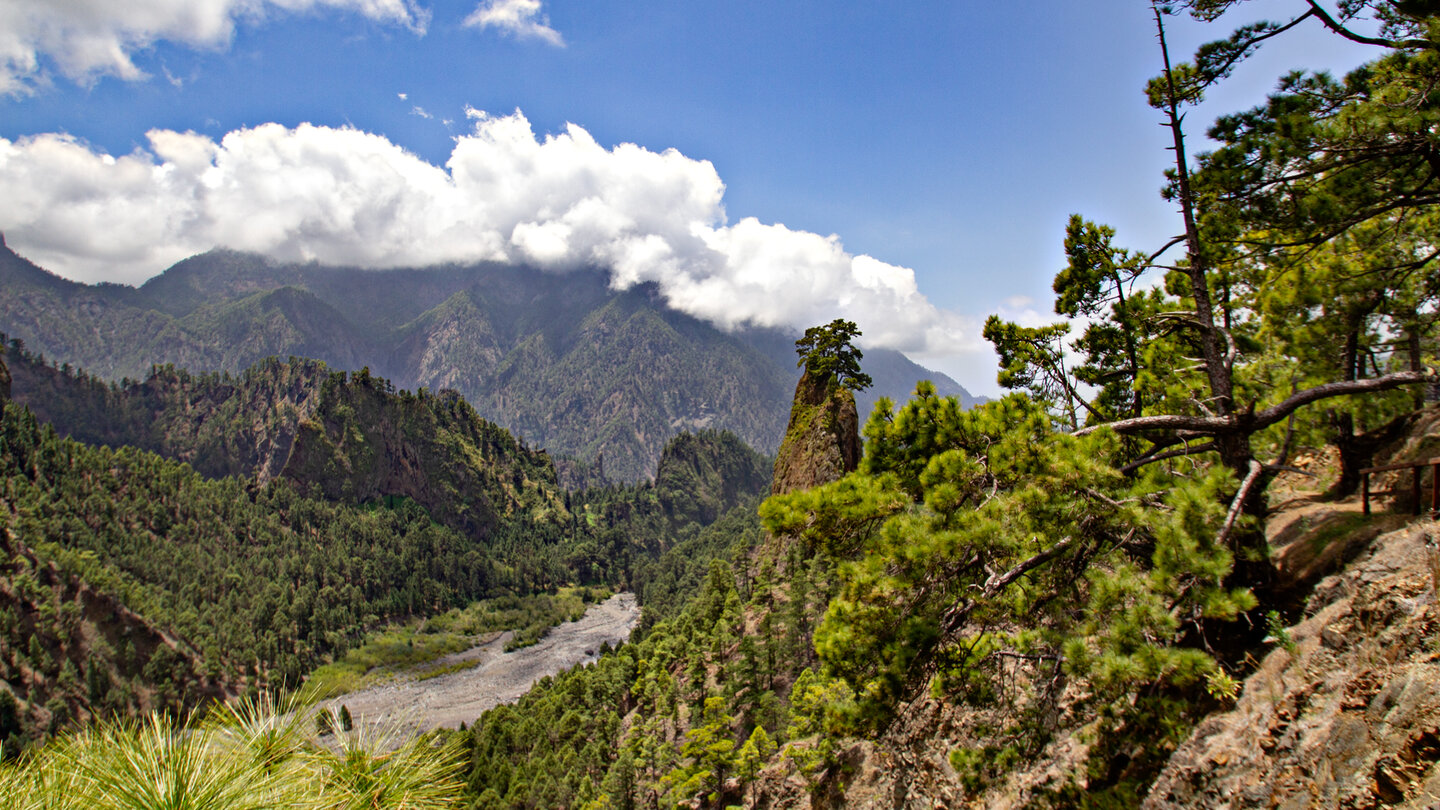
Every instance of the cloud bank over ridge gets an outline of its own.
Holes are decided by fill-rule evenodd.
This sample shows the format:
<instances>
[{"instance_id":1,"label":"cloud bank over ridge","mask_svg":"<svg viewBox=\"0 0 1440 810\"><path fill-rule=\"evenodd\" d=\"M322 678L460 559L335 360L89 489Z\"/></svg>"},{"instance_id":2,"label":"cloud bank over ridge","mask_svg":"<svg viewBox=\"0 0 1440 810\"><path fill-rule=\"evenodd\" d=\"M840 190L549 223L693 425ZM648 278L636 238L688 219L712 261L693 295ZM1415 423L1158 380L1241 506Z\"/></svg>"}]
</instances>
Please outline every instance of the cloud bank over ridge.
<instances>
[{"instance_id":1,"label":"cloud bank over ridge","mask_svg":"<svg viewBox=\"0 0 1440 810\"><path fill-rule=\"evenodd\" d=\"M592 266L609 269L615 288L654 281L672 306L726 328L744 325L803 327L842 316L859 322L868 344L930 354L974 351L976 330L957 314L938 309L919 292L912 270L846 252L838 239L745 218L728 224L722 201L724 185L712 164L671 150L657 153L629 143L606 149L579 125L538 138L523 113L495 117L472 109L473 131L459 138L444 167L426 162L381 136L347 128L269 124L230 132L218 141L192 132L149 131L149 149L109 156L63 134L42 134L0 143L0 228L13 248L56 273L82 281L140 282L180 259L219 246L260 253L281 260L382 268L489 260L536 266L554 273Z\"/></svg>"}]
</instances>

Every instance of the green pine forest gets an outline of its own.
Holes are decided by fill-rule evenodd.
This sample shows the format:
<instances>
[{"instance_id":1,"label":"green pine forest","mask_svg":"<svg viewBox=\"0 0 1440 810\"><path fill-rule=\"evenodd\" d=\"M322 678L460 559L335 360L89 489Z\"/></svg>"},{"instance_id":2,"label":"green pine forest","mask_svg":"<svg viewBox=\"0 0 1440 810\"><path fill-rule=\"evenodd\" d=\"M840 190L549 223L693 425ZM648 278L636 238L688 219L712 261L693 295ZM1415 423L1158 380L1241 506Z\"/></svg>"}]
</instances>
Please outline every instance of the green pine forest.
<instances>
[{"instance_id":1,"label":"green pine forest","mask_svg":"<svg viewBox=\"0 0 1440 810\"><path fill-rule=\"evenodd\" d=\"M197 729L230 728L217 701L283 699L386 623L439 615L481 600L555 594L568 585L632 589L644 611L634 634L594 662L543 679L517 703L490 710L466 729L423 738L446 789L413 804L328 805L500 808L844 807L865 762L904 770L916 741L944 747L947 772L970 801L1042 761L1056 741L1084 738L1082 767L1025 790L1029 807L1136 807L1170 755L1208 713L1234 705L1243 680L1296 616L1304 597L1273 566L1264 530L1274 480L1302 450L1334 447L1333 499L1352 495L1393 421L1424 406L1437 389L1440 301L1435 205L1440 199L1440 8L1407 0L1269 4L1283 18L1226 31L1222 14L1244 0L1153 3L1158 69L1145 94L1172 143L1162 203L1179 211L1180 233L1167 245L1126 246L1113 228L1077 213L1062 234L1067 264L1054 277L1056 323L1035 328L990 317L983 331L998 355L1004 398L969 408L922 381L909 398L857 414L854 393L869 386L853 341L862 326L841 319L811 329L796 347L804 372L778 459L764 458L728 432L682 433L668 442L651 481L563 489L554 459L485 421L454 392L398 391L382 378L301 359L267 359L239 375L195 375L163 365L143 380L111 384L6 343L0 390L16 392L0 420L0 536L7 548L0 595L0 736L7 756L27 750L0 778L26 780L103 732L140 739L150 712ZM1268 41L1303 23L1374 48L1374 60L1345 76L1288 73L1261 105L1213 121L1205 151L1185 113ZM1221 36L1187 57L1166 47L1166 22L1181 13L1212 22ZM859 432L864 453L835 466ZM1360 32L1359 14L1380 20L1378 32Z\"/></svg>"},{"instance_id":2,"label":"green pine forest","mask_svg":"<svg viewBox=\"0 0 1440 810\"><path fill-rule=\"evenodd\" d=\"M167 366L130 388L100 384L83 373L49 366L12 342L5 355L10 381L29 375L46 378L43 409L59 423L84 426L92 444L63 436L29 409L7 401L3 418L3 515L8 555L4 594L4 674L19 707L5 731L20 743L57 731L73 720L147 710L180 709L239 692L297 688L308 671L343 654L382 622L433 615L478 599L552 592L567 583L634 587L642 577L663 603L687 574L684 566L657 567L666 548L768 487L766 460L727 433L683 434L668 447L655 482L572 493L558 489L550 461L479 418L459 398L389 392L387 382L358 372L348 378L309 361L266 362L238 379L190 376ZM222 443L244 434L235 425L274 417L276 390L300 391L308 385L314 397L338 396L334 409L322 405L297 431L324 449L264 483L246 469L251 448ZM429 473L415 499L372 463L379 456L401 457ZM134 627L104 627L94 618L112 604L123 609ZM211 420L190 423L180 415L200 402L216 406ZM425 438L411 444L374 431ZM243 474L205 476L195 468Z\"/></svg>"}]
</instances>

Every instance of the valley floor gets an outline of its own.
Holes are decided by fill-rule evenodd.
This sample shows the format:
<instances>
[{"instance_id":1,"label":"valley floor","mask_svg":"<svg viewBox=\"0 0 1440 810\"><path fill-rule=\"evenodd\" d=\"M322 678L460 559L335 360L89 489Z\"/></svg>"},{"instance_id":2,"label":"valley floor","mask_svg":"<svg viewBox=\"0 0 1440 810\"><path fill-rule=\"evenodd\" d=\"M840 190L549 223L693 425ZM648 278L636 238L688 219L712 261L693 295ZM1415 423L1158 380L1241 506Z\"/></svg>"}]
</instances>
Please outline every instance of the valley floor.
<instances>
[{"instance_id":1,"label":"valley floor","mask_svg":"<svg viewBox=\"0 0 1440 810\"><path fill-rule=\"evenodd\" d=\"M402 726L421 732L440 727L458 728L461 723L472 724L485 710L520 699L538 679L597 659L603 643L613 645L627 641L641 614L634 593L619 593L602 603L591 606L580 620L555 626L538 644L508 652L503 650L512 633L496 634L477 646L427 665L421 670L479 662L468 668L426 679L413 674L401 676L392 682L344 695L325 703L336 712L343 703L357 722L382 727Z\"/></svg>"}]
</instances>

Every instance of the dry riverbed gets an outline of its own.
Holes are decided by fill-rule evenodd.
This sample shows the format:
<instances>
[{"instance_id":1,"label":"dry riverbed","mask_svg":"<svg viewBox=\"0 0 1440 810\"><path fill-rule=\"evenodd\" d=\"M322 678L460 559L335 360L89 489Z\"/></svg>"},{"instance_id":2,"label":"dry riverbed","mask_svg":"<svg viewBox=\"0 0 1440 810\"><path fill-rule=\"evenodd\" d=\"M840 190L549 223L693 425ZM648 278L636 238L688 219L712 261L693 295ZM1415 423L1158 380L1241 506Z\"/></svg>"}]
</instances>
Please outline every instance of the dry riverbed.
<instances>
[{"instance_id":1,"label":"dry riverbed","mask_svg":"<svg viewBox=\"0 0 1440 810\"><path fill-rule=\"evenodd\" d=\"M603 642L613 645L626 640L641 616L634 593L621 593L589 608L581 619L556 626L535 645L505 653L504 648L512 633L501 633L468 650L444 658L419 670L477 660L474 667L422 680L409 673L390 682L335 698L324 704L334 711L344 704L356 722L384 726L402 726L424 731L439 727L457 728L462 723L470 724L487 709L519 699L539 679L579 664L596 661Z\"/></svg>"}]
</instances>

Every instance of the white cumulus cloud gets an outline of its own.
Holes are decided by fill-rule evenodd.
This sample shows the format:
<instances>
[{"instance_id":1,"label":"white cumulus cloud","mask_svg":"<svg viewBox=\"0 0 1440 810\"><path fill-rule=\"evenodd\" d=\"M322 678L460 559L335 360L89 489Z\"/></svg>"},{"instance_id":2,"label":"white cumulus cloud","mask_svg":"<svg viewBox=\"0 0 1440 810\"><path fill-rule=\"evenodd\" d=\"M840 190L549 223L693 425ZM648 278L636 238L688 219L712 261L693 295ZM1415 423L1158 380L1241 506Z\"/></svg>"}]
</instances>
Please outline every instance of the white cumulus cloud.
<instances>
[{"instance_id":1,"label":"white cumulus cloud","mask_svg":"<svg viewBox=\"0 0 1440 810\"><path fill-rule=\"evenodd\" d=\"M46 60L71 80L87 81L106 74L133 81L146 75L132 60L133 53L163 39L201 48L228 45L238 20L259 20L272 11L300 12L321 8L349 11L380 22L402 25L423 33L430 15L412 0L0 0L0 94L24 94L47 80Z\"/></svg>"},{"instance_id":2,"label":"white cumulus cloud","mask_svg":"<svg viewBox=\"0 0 1440 810\"><path fill-rule=\"evenodd\" d=\"M839 239L746 218L728 224L722 201L725 186L710 162L624 143L607 149L579 125L539 138L521 112L498 117L472 110L473 130L458 138L445 166L433 165L378 135L347 128L269 124L230 132L217 142L204 135L161 130L148 132L149 148L114 157L63 134L42 134L0 144L0 229L17 252L62 275L84 281L140 282L186 256L218 246L257 252L277 259L382 268L494 260L561 272L583 268L606 269L617 289L653 281L672 306L726 328L749 325L801 328L843 316L859 323L868 345L934 353L974 350L974 325L933 305L918 291L912 270L846 251Z\"/></svg>"},{"instance_id":3,"label":"white cumulus cloud","mask_svg":"<svg viewBox=\"0 0 1440 810\"><path fill-rule=\"evenodd\" d=\"M484 0L463 22L463 26L481 28L492 27L521 38L536 38L558 47L565 46L563 38L559 32L550 27L548 17L542 11L541 0Z\"/></svg>"}]
</instances>

